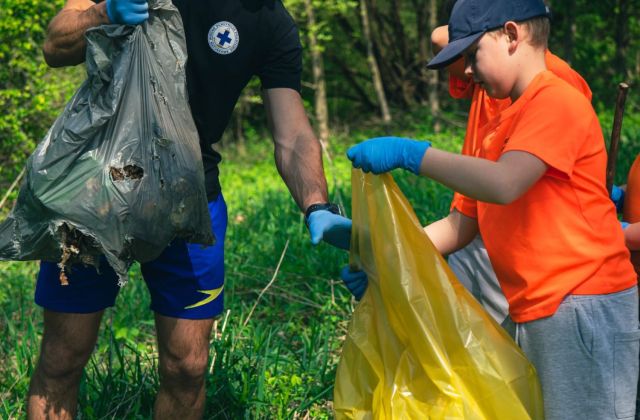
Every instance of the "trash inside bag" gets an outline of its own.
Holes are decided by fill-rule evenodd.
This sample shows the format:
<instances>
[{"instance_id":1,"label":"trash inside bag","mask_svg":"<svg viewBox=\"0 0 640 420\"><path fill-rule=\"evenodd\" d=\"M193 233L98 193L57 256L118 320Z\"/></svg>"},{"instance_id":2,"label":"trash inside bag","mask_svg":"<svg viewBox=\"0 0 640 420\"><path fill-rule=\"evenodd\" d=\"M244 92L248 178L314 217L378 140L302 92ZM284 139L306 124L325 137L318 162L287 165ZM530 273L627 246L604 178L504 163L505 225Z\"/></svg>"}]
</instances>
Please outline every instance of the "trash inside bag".
<instances>
[{"instance_id":1,"label":"trash inside bag","mask_svg":"<svg viewBox=\"0 0 640 420\"><path fill-rule=\"evenodd\" d=\"M543 419L542 393L534 368L506 332L490 317L457 280L424 232L410 205L389 174L377 176L354 170L352 177L353 223L351 261L354 268L363 269L368 274L369 286L353 315L338 368L334 392L334 408L337 419Z\"/></svg>"},{"instance_id":2,"label":"trash inside bag","mask_svg":"<svg viewBox=\"0 0 640 420\"><path fill-rule=\"evenodd\" d=\"M128 269L134 260L142 262L154 260L175 237L210 246L213 240L204 184L204 175L198 135L187 100L185 66L187 58L183 26L179 13L169 0L150 1L150 20L138 26L106 25L88 30L86 63L88 76L27 162L26 178L10 215L0 226L0 260L44 260L58 262L62 268L61 283L66 281L64 268L79 263L98 267L99 256L103 255L118 274L121 285L126 281Z\"/></svg>"}]
</instances>

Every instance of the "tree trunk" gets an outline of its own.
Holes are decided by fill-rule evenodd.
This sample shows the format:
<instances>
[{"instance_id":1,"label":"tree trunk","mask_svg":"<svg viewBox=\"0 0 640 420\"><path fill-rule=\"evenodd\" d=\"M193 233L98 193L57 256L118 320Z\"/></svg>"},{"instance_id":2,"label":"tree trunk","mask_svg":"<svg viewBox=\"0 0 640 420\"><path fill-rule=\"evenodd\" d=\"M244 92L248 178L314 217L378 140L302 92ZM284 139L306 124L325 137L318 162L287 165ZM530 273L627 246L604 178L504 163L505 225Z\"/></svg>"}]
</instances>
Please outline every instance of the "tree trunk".
<instances>
[{"instance_id":1,"label":"tree trunk","mask_svg":"<svg viewBox=\"0 0 640 420\"><path fill-rule=\"evenodd\" d=\"M440 106L438 93L439 81L438 75L439 75L438 71L433 70L429 71L429 92L428 96L429 100L430 113L434 119L434 130L437 134L441 129L441 124L439 118L440 110ZM437 8L437 0L429 0L429 34L435 29L438 23ZM426 62L422 64L424 71L426 71ZM425 33L424 37L428 39L427 36Z\"/></svg>"},{"instance_id":2,"label":"tree trunk","mask_svg":"<svg viewBox=\"0 0 640 420\"><path fill-rule=\"evenodd\" d=\"M409 52L409 48L407 44L403 22L400 15L400 11L402 8L401 0L391 0L390 5L390 12L389 16L393 37L389 45L396 49L399 52L400 60L393 60L394 65L394 74L398 76L398 81L401 87L405 103L410 107L414 104L416 85L416 76L413 66L414 62Z\"/></svg>"},{"instance_id":3,"label":"tree trunk","mask_svg":"<svg viewBox=\"0 0 640 420\"><path fill-rule=\"evenodd\" d=\"M426 100L429 96L430 80L430 73L426 67L429 57L429 35L430 31L429 26L429 12L430 0L412 0L412 5L416 13L416 28L419 35L417 39L418 63L419 82L416 91L422 105L426 105Z\"/></svg>"},{"instance_id":4,"label":"tree trunk","mask_svg":"<svg viewBox=\"0 0 640 420\"><path fill-rule=\"evenodd\" d=\"M640 51L639 49L636 53L635 64L635 69L634 74L636 75L636 79L640 73Z\"/></svg>"},{"instance_id":5,"label":"tree trunk","mask_svg":"<svg viewBox=\"0 0 640 420\"><path fill-rule=\"evenodd\" d=\"M377 96L382 118L385 124L391 123L391 116L380 73L377 61L374 54L373 49L367 5L365 0L360 0L360 8L363 31L363 35L366 45L368 62L371 70L374 88Z\"/></svg>"},{"instance_id":6,"label":"tree trunk","mask_svg":"<svg viewBox=\"0 0 640 420\"><path fill-rule=\"evenodd\" d=\"M345 80L354 91L357 97L357 100L363 105L373 111L379 107L369 97L363 86L358 82L358 78L364 79L358 74L338 55L333 55L331 59L340 70ZM341 97L346 97L344 92L342 92Z\"/></svg>"},{"instance_id":7,"label":"tree trunk","mask_svg":"<svg viewBox=\"0 0 640 420\"><path fill-rule=\"evenodd\" d=\"M616 74L620 81L624 81L629 77L626 62L626 57L628 50L630 41L628 28L629 28L629 0L618 0L618 11L616 15L615 36L616 49L614 63Z\"/></svg>"},{"instance_id":8,"label":"tree trunk","mask_svg":"<svg viewBox=\"0 0 640 420\"><path fill-rule=\"evenodd\" d=\"M406 39L404 27L400 15L400 11L402 7L400 0L391 0L391 11L390 16L392 19L391 23L394 35L394 46L400 51L402 62L410 62L410 57L409 48L407 44Z\"/></svg>"},{"instance_id":9,"label":"tree trunk","mask_svg":"<svg viewBox=\"0 0 640 420\"><path fill-rule=\"evenodd\" d=\"M329 133L328 110L326 90L326 84L322 53L318 44L316 29L317 25L312 0L305 0L305 5L308 21L308 29L309 44L312 61L312 69L314 81L315 93L315 113L319 138L324 145L328 141Z\"/></svg>"},{"instance_id":10,"label":"tree trunk","mask_svg":"<svg viewBox=\"0 0 640 420\"><path fill-rule=\"evenodd\" d=\"M566 1L565 27L563 44L564 54L564 59L567 63L572 64L573 59L574 43L576 31L575 15L574 11L576 6L576 0L563 0Z\"/></svg>"},{"instance_id":11,"label":"tree trunk","mask_svg":"<svg viewBox=\"0 0 640 420\"><path fill-rule=\"evenodd\" d=\"M246 156L246 138L244 132L243 122L245 115L245 111L247 107L248 98L246 93L241 95L239 99L236 107L234 111L234 135L238 154L241 156Z\"/></svg>"},{"instance_id":12,"label":"tree trunk","mask_svg":"<svg viewBox=\"0 0 640 420\"><path fill-rule=\"evenodd\" d=\"M414 102L413 98L415 83L415 77L411 77L408 71L410 64L404 61L401 44L404 43L404 32L402 28L396 27L396 22L392 16L394 12L380 9L376 0L361 0L366 1L368 8L369 21L371 25L371 40L385 90L388 99L405 109L409 109ZM398 37L402 37L402 42L398 41Z\"/></svg>"}]
</instances>

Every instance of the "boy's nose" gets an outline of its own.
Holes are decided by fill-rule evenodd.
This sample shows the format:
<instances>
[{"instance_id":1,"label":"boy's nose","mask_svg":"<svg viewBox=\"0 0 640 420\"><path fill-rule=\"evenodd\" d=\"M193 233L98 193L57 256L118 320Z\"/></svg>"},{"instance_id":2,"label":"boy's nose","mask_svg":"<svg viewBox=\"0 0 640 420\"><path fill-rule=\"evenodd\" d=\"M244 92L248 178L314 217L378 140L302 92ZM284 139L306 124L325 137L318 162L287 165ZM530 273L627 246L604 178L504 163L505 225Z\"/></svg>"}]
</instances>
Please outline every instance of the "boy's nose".
<instances>
[{"instance_id":1,"label":"boy's nose","mask_svg":"<svg viewBox=\"0 0 640 420\"><path fill-rule=\"evenodd\" d=\"M467 77L471 78L473 76L473 72L472 65L469 61L465 59L464 69L464 73Z\"/></svg>"}]
</instances>

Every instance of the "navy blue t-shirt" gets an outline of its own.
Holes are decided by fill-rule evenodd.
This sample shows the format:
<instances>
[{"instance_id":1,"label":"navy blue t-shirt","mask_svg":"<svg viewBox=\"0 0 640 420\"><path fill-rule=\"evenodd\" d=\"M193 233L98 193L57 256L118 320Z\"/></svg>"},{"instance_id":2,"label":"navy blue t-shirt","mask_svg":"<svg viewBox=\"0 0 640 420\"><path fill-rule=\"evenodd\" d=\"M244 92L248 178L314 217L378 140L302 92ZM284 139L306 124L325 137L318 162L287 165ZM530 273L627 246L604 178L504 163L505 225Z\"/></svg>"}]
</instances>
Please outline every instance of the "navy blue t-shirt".
<instances>
[{"instance_id":1,"label":"navy blue t-shirt","mask_svg":"<svg viewBox=\"0 0 640 420\"><path fill-rule=\"evenodd\" d=\"M230 119L233 110L242 90L254 75L260 78L263 89L278 88L288 88L301 91L302 51L297 28L293 19L279 0L172 0L182 17L186 37L188 58L186 71L190 106L199 135L205 174L206 189L209 202L216 198L220 190L218 165L222 158L211 146L219 141Z\"/></svg>"},{"instance_id":2,"label":"navy blue t-shirt","mask_svg":"<svg viewBox=\"0 0 640 420\"><path fill-rule=\"evenodd\" d=\"M174 4L180 11L184 25L188 50L187 77L190 107L199 133L203 158L208 199L213 199L220 191L218 164L222 158L211 146L219 141L228 123L235 105L243 89L255 74L260 78L263 89L278 88L289 88L299 91L301 82L302 50L296 25L280 0L174 0Z\"/></svg>"}]
</instances>

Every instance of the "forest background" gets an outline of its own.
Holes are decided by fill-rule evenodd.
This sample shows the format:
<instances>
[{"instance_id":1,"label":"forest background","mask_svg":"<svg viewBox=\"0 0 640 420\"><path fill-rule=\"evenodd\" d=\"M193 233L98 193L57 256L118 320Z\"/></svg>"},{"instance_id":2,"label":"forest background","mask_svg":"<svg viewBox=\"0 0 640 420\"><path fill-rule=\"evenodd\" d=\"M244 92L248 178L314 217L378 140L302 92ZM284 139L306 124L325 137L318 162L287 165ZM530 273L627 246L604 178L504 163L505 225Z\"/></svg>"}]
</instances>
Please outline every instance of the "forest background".
<instances>
[{"instance_id":1,"label":"forest background","mask_svg":"<svg viewBox=\"0 0 640 420\"><path fill-rule=\"evenodd\" d=\"M301 216L273 166L272 148L261 103L258 80L253 80L244 92L220 146L223 155L222 180L230 214L227 248L226 311L217 324L211 342L212 355L208 385L207 418L330 418L333 380L353 302L336 274L349 256L324 245L312 248ZM350 167L343 154L348 146L371 136L390 134L426 139L447 150L460 151L468 107L467 101L453 101L448 95L446 74L424 68L432 54L428 37L433 28L447 22L447 6L443 0L283 0L297 22L305 49L302 93L307 111L325 148L325 166L332 199L350 210ZM49 21L65 1L0 0L0 198L0 213L5 216L13 204L25 161L84 79L84 66L50 70L43 61L41 47ZM640 147L640 0L550 0L553 21L550 50L571 64L589 83L606 140L610 137L617 84L624 81L631 85L625 113L616 180L620 185ZM157 378L152 315L148 309L148 297L137 267L132 268L130 284L122 292L115 308L106 313L97 349L86 370L80 397L80 418L150 418ZM0 361L0 418L23 418L29 377L37 359L42 324L41 312L32 299L37 263L0 263ZM394 175L424 224L446 215L452 192L431 182L398 172Z\"/></svg>"}]
</instances>

